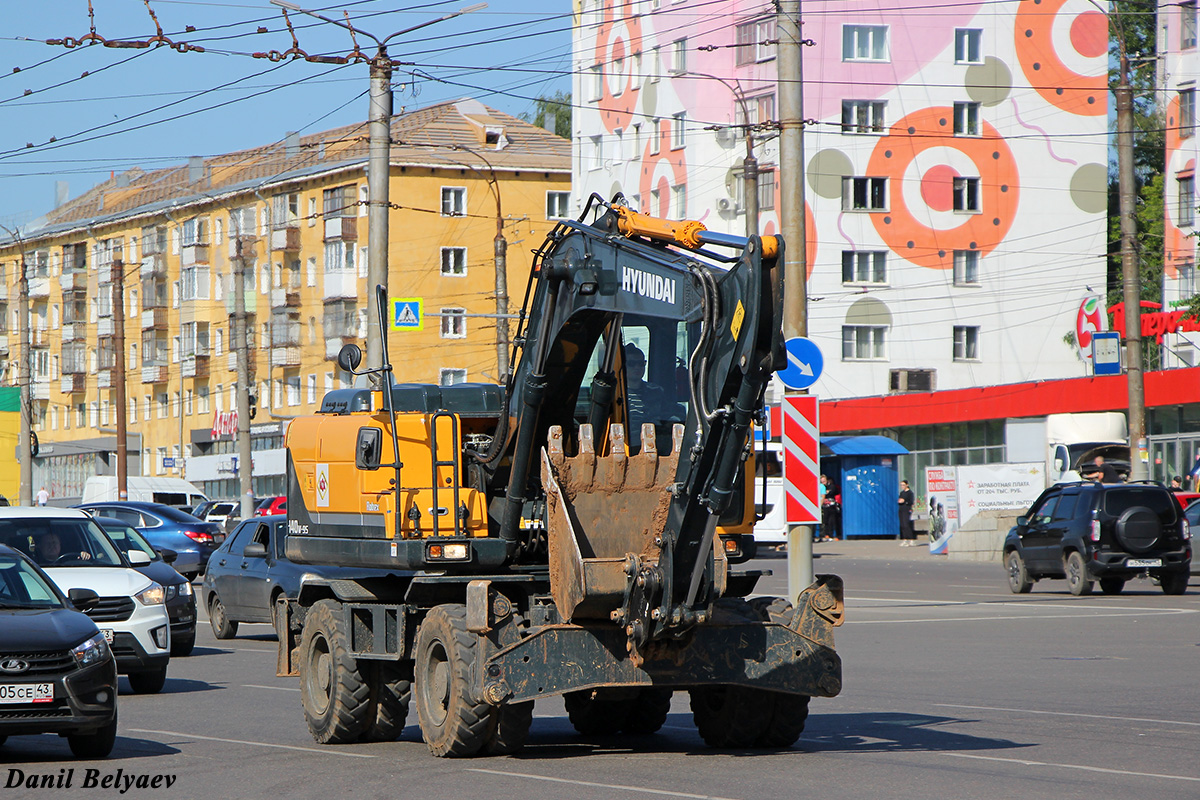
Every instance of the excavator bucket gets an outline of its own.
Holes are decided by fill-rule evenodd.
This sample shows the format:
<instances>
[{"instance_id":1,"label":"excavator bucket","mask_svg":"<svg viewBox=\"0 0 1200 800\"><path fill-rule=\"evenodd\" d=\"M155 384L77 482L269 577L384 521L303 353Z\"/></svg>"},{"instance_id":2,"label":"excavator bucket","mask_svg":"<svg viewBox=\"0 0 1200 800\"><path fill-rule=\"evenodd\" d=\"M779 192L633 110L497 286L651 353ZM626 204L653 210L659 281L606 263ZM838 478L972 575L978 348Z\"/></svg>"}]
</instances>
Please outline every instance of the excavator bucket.
<instances>
[{"instance_id":1,"label":"excavator bucket","mask_svg":"<svg viewBox=\"0 0 1200 800\"><path fill-rule=\"evenodd\" d=\"M609 455L597 455L592 425L581 425L576 456L565 455L562 427L551 426L546 447L542 451L542 481L547 495L549 568L552 595L564 619L609 619L611 612L620 607L634 560L630 556L655 562L660 554L660 537L665 525L683 437L683 425L674 424L669 455L659 455L654 425L642 425L640 454L627 456L624 427L618 423L609 426Z\"/></svg>"}]
</instances>

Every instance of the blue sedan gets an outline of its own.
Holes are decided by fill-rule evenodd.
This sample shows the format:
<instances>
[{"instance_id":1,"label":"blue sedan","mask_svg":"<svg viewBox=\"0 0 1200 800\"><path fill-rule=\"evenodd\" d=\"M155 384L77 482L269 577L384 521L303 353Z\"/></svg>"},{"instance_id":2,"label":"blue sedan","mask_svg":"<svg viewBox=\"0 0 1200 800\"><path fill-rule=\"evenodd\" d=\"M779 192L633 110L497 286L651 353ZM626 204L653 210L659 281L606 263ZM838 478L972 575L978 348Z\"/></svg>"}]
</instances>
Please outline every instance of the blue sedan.
<instances>
[{"instance_id":1,"label":"blue sedan","mask_svg":"<svg viewBox=\"0 0 1200 800\"><path fill-rule=\"evenodd\" d=\"M118 519L137 529L157 550L168 549L176 551L177 557L173 567L190 581L203 572L211 555L224 540L224 533L219 525L202 521L188 513L166 505L147 502L103 502L78 505L94 515Z\"/></svg>"}]
</instances>

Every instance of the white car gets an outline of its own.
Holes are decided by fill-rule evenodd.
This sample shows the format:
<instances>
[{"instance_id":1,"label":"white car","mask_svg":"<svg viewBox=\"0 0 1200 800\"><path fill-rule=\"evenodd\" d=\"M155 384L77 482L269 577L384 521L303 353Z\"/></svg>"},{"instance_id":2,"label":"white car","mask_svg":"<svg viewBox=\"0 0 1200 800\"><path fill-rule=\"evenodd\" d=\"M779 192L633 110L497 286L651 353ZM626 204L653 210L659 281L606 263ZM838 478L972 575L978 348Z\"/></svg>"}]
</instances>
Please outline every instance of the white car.
<instances>
[{"instance_id":1,"label":"white car","mask_svg":"<svg viewBox=\"0 0 1200 800\"><path fill-rule=\"evenodd\" d=\"M99 602L84 613L94 621L111 645L119 673L127 675L132 689L137 693L158 692L164 686L170 654L170 626L166 608L164 587L133 569L143 558L149 564L149 558L143 553L131 554L128 562L95 521L86 513L77 509L0 507L0 542L26 554L42 567L64 594L75 588L91 589L100 596Z\"/></svg>"}]
</instances>

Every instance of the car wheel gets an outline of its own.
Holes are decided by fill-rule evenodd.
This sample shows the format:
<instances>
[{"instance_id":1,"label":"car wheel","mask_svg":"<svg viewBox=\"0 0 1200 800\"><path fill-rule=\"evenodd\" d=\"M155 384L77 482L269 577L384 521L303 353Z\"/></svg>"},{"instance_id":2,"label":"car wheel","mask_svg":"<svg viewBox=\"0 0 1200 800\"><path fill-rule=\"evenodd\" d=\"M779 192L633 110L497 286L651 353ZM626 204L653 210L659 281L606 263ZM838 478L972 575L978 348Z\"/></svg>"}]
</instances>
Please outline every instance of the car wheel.
<instances>
[{"instance_id":1,"label":"car wheel","mask_svg":"<svg viewBox=\"0 0 1200 800\"><path fill-rule=\"evenodd\" d=\"M1181 595L1185 593L1187 589L1189 581L1189 574L1186 572L1178 573L1164 573L1160 575L1160 584L1165 595Z\"/></svg>"},{"instance_id":2,"label":"car wheel","mask_svg":"<svg viewBox=\"0 0 1200 800\"><path fill-rule=\"evenodd\" d=\"M194 626L190 633L182 635L178 637L172 637L171 644L171 655L174 657L185 657L190 655L194 649L195 641L195 630Z\"/></svg>"},{"instance_id":3,"label":"car wheel","mask_svg":"<svg viewBox=\"0 0 1200 800\"><path fill-rule=\"evenodd\" d=\"M209 613L211 627L216 638L220 640L227 640L235 637L238 630L238 622L229 620L223 605L218 597L214 595L210 602Z\"/></svg>"},{"instance_id":4,"label":"car wheel","mask_svg":"<svg viewBox=\"0 0 1200 800\"><path fill-rule=\"evenodd\" d=\"M164 687L167 674L167 667L163 666L158 670L146 672L132 673L128 675L131 688L136 694L157 693Z\"/></svg>"},{"instance_id":5,"label":"car wheel","mask_svg":"<svg viewBox=\"0 0 1200 800\"><path fill-rule=\"evenodd\" d=\"M1023 559L1017 551L1010 551L1005 558L1005 562L1009 585L1012 593L1029 593L1032 588L1033 582L1029 575Z\"/></svg>"},{"instance_id":6,"label":"car wheel","mask_svg":"<svg viewBox=\"0 0 1200 800\"><path fill-rule=\"evenodd\" d=\"M117 718L115 713L112 722L91 734L67 735L69 746L72 752L77 758L88 759L106 758L111 752L115 743L117 727ZM0 737L0 743L3 742L4 737Z\"/></svg>"},{"instance_id":7,"label":"car wheel","mask_svg":"<svg viewBox=\"0 0 1200 800\"><path fill-rule=\"evenodd\" d=\"M1090 594L1092 590L1092 581L1088 578L1086 564L1080 552L1074 551L1067 556L1064 569L1069 589L1072 595L1079 596Z\"/></svg>"},{"instance_id":8,"label":"car wheel","mask_svg":"<svg viewBox=\"0 0 1200 800\"><path fill-rule=\"evenodd\" d=\"M1116 595L1122 592L1126 582L1124 578L1109 578L1100 578L1099 583L1102 592L1107 595Z\"/></svg>"}]
</instances>

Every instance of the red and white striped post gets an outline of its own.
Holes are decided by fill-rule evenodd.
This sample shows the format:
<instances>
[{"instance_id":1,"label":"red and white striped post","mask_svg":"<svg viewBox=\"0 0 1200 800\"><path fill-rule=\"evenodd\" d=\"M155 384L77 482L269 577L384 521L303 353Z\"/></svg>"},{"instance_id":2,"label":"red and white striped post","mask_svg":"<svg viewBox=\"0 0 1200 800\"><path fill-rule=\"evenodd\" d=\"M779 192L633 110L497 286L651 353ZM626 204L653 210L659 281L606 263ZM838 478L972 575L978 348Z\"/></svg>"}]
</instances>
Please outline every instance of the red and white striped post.
<instances>
[{"instance_id":1,"label":"red and white striped post","mask_svg":"<svg viewBox=\"0 0 1200 800\"><path fill-rule=\"evenodd\" d=\"M783 400L783 419L782 438L784 453L784 478L786 497L786 513L788 525L815 524L821 521L819 483L820 468L819 445L819 410L818 397L811 395L788 395Z\"/></svg>"}]
</instances>

